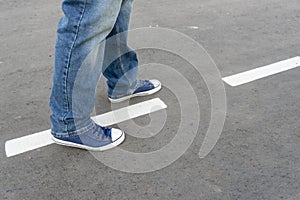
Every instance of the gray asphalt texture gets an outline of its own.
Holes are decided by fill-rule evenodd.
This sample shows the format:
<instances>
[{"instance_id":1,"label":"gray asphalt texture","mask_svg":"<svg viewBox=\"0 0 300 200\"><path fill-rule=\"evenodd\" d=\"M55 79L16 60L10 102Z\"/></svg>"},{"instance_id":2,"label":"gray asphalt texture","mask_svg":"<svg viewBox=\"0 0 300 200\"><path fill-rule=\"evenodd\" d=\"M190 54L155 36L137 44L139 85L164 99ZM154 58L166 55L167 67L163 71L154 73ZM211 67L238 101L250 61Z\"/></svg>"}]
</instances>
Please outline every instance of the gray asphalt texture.
<instances>
[{"instance_id":1,"label":"gray asphalt texture","mask_svg":"<svg viewBox=\"0 0 300 200\"><path fill-rule=\"evenodd\" d=\"M203 159L199 158L198 153L208 126L210 115L210 102L208 90L202 79L193 72L186 62L171 54L153 50L142 50L138 52L141 62L146 64L154 61L172 66L187 78L197 93L201 110L201 121L198 135L183 156L167 167L150 173L134 174L117 171L103 164L86 151L54 145L45 147L10 158L5 157L4 145L5 141L48 129L50 125L49 119L50 111L48 106L51 84L56 25L61 15L60 1L38 0L18 1L0 1L1 42L0 55L0 148L0 199L190 199L229 200L233 199L256 200L260 199L273 200L281 199L290 200L300 199L300 68L298 68L237 87L226 86L227 102L227 114L224 128L221 137L212 152ZM184 33L204 46L215 62L223 77L245 71L300 55L300 0L246 0L191 0L184 2L179 0L149 1L136 1L132 15L131 28L155 26L169 28ZM156 136L148 139L139 139L129 136L121 147L133 152L149 152L160 148L172 140L180 122L179 103L172 91L165 87L156 95L168 104L168 117L164 127ZM103 79L97 94L96 113L100 114L109 111L111 107L107 100ZM150 116L143 116L134 121L142 127L150 123ZM133 99L130 103L141 102L154 97ZM200 27L195 30L189 26Z\"/></svg>"}]
</instances>

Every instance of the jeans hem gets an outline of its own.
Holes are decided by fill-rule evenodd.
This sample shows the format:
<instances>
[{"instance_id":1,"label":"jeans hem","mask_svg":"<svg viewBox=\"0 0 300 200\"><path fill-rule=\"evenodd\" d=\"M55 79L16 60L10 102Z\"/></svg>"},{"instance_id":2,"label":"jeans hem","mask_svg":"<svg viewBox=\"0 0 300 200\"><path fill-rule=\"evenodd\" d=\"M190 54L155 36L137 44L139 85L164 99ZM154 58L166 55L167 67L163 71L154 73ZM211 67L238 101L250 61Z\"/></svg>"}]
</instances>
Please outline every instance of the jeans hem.
<instances>
[{"instance_id":1,"label":"jeans hem","mask_svg":"<svg viewBox=\"0 0 300 200\"><path fill-rule=\"evenodd\" d=\"M115 95L109 95L108 93L108 97L112 99L116 99L121 98L128 96L133 95L137 88L138 90L139 86L138 81L137 79L135 86L130 89L125 93L124 94L124 90L119 90L122 91L122 94L118 94L121 92L116 92L116 89L113 90L113 94ZM117 94L119 95L116 95Z\"/></svg>"},{"instance_id":2,"label":"jeans hem","mask_svg":"<svg viewBox=\"0 0 300 200\"><path fill-rule=\"evenodd\" d=\"M64 133L58 133L51 131L51 133L54 137L63 138L74 136L79 136L89 131L95 127L95 121L94 123L91 119L91 122L86 126L75 131Z\"/></svg>"}]
</instances>

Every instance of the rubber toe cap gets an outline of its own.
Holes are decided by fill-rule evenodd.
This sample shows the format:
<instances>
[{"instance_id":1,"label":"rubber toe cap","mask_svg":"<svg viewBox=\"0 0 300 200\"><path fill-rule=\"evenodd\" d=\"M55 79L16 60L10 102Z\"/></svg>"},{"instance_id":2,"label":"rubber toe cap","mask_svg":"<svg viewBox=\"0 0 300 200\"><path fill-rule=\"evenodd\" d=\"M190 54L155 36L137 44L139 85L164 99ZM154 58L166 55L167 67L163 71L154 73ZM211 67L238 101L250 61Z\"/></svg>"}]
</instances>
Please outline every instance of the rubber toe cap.
<instances>
[{"instance_id":1,"label":"rubber toe cap","mask_svg":"<svg viewBox=\"0 0 300 200\"><path fill-rule=\"evenodd\" d=\"M149 81L154 85L155 89L156 88L160 86L161 85L160 81L154 79L152 80Z\"/></svg>"},{"instance_id":2,"label":"rubber toe cap","mask_svg":"<svg viewBox=\"0 0 300 200\"><path fill-rule=\"evenodd\" d=\"M124 134L123 131L122 131L119 129L112 128L111 133L112 142L113 142L119 139Z\"/></svg>"}]
</instances>

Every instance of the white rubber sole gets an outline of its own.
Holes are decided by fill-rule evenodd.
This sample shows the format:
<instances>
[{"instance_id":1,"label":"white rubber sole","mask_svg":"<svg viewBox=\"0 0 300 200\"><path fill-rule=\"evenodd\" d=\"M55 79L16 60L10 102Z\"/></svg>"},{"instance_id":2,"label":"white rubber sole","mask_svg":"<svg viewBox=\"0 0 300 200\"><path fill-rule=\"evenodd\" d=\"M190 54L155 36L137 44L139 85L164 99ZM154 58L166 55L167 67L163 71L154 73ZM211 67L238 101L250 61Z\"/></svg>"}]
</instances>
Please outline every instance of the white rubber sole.
<instances>
[{"instance_id":1,"label":"white rubber sole","mask_svg":"<svg viewBox=\"0 0 300 200\"><path fill-rule=\"evenodd\" d=\"M77 148L83 149L91 151L105 151L114 148L122 143L125 139L125 134L126 133L122 132L122 135L117 139L113 142L107 145L100 147L91 147L84 145L79 144L66 141L61 140L56 138L52 136L51 137L53 141L57 144L61 145L66 146Z\"/></svg>"},{"instance_id":2,"label":"white rubber sole","mask_svg":"<svg viewBox=\"0 0 300 200\"><path fill-rule=\"evenodd\" d=\"M159 91L160 89L161 91L161 84L160 82L159 86L158 86L155 88L151 90L147 91L134 94L126 96L121 98L115 99L108 98L111 103L119 103L132 98L134 97L138 97L151 95Z\"/></svg>"}]
</instances>

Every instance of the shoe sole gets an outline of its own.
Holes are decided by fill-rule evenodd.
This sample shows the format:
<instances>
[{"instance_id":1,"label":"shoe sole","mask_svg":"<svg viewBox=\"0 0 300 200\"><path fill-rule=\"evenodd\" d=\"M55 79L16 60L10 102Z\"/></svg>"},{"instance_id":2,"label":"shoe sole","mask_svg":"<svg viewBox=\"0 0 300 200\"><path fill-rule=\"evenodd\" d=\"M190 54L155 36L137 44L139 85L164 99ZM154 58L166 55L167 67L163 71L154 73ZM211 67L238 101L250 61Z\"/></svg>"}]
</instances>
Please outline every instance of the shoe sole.
<instances>
[{"instance_id":1,"label":"shoe sole","mask_svg":"<svg viewBox=\"0 0 300 200\"><path fill-rule=\"evenodd\" d=\"M161 89L161 84L155 88L151 90L138 93L126 96L121 98L115 99L108 98L111 103L119 103L132 98L135 97L139 97L151 95L157 92Z\"/></svg>"},{"instance_id":2,"label":"shoe sole","mask_svg":"<svg viewBox=\"0 0 300 200\"><path fill-rule=\"evenodd\" d=\"M54 137L55 136L51 136L52 140L57 144L61 145L66 146L77 148L83 149L91 151L105 151L114 148L122 143L125 139L125 134L123 131L122 134L118 139L111 143L107 145L100 147L90 147L88 146L75 143L62 140L59 139Z\"/></svg>"}]
</instances>

